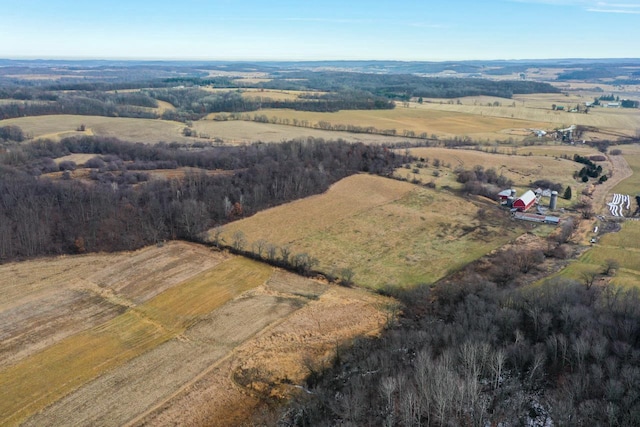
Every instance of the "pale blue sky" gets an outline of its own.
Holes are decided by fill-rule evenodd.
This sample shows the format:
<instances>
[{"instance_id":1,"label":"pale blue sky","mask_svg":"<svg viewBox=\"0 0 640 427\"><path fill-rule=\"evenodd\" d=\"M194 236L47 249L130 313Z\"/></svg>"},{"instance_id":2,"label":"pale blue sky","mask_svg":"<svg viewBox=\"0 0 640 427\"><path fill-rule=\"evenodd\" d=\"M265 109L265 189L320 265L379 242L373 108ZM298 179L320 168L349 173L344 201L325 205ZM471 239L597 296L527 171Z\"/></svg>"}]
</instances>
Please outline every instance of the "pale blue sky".
<instances>
[{"instance_id":1,"label":"pale blue sky","mask_svg":"<svg viewBox=\"0 0 640 427\"><path fill-rule=\"evenodd\" d=\"M0 58L46 58L261 60L321 60L336 59L427 60L577 58L603 58L640 57L640 0L476 0L424 1L412 0L319 0L315 1L203 0L96 0L0 0Z\"/></svg>"}]
</instances>

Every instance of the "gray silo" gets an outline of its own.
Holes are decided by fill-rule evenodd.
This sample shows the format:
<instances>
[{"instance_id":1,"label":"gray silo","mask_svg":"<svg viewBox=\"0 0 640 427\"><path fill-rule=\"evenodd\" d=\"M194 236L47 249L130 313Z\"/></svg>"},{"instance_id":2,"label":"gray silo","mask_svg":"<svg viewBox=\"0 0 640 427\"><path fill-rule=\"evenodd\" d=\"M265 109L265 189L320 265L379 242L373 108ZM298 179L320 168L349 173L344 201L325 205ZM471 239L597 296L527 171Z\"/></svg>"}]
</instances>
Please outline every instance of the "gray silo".
<instances>
[{"instance_id":1,"label":"gray silo","mask_svg":"<svg viewBox=\"0 0 640 427\"><path fill-rule=\"evenodd\" d=\"M551 193L550 204L549 206L550 210L555 210L557 205L558 192L556 191L552 191Z\"/></svg>"}]
</instances>

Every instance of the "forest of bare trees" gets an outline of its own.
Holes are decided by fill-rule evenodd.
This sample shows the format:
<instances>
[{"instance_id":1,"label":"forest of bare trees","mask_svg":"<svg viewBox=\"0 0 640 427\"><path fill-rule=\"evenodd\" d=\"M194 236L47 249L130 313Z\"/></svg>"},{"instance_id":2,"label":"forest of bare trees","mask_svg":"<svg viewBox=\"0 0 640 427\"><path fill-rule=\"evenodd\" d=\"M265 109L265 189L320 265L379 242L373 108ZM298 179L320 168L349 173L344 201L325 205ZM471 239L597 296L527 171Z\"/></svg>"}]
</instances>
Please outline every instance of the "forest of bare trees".
<instances>
[{"instance_id":1,"label":"forest of bare trees","mask_svg":"<svg viewBox=\"0 0 640 427\"><path fill-rule=\"evenodd\" d=\"M177 144L161 144L154 146L122 142L112 138L82 137L65 139L60 142L41 141L15 148L0 154L0 260L51 254L133 249L167 239L198 240L201 232L209 228L278 204L325 191L329 185L346 176L359 172L387 174L407 159L383 147L308 139L275 144L256 144L245 147L215 147L187 150ZM72 153L96 154L86 163L91 170L88 182L81 180L47 178L46 173L75 169L75 163L68 161L56 164L52 159ZM181 179L148 180L147 171L160 168L175 168L185 166L200 168L201 172L189 172ZM227 173L207 174L207 170L227 171Z\"/></svg>"},{"instance_id":2,"label":"forest of bare trees","mask_svg":"<svg viewBox=\"0 0 640 427\"><path fill-rule=\"evenodd\" d=\"M615 286L596 287L565 280L552 281L540 286L523 288L501 287L492 282L477 279L433 286L423 285L409 291L395 293L404 303L403 313L397 323L390 326L380 339L361 339L348 349L337 349L337 363L322 373L320 368L308 380L308 393L302 393L280 414L280 425L313 426L348 425L450 426L525 425L559 425L566 426L599 425L631 426L640 424L640 297L637 290L624 290Z\"/></svg>"}]
</instances>

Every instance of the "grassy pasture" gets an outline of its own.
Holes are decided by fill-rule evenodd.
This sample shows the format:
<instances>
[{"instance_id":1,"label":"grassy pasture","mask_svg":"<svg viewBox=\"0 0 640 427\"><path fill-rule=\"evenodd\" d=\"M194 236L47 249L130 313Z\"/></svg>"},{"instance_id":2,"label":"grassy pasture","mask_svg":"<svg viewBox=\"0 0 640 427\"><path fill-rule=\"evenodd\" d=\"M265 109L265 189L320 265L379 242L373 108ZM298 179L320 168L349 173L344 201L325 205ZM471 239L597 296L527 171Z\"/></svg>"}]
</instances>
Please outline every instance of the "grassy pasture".
<instances>
[{"instance_id":1,"label":"grassy pasture","mask_svg":"<svg viewBox=\"0 0 640 427\"><path fill-rule=\"evenodd\" d=\"M397 176L411 180L418 179L424 183L433 182L439 187L461 188L461 184L456 181L456 176L453 171L458 167L471 169L479 164L486 169L493 168L498 173L512 180L519 195L531 188L530 184L539 179L547 179L553 182L561 183L565 187L570 184L575 195L583 188L584 184L573 179L573 172L581 169L582 165L572 161L553 157L533 155L529 156L491 153L475 150L451 149L436 147L431 148L415 148L410 150L411 154L420 158L429 159L428 166L418 169L413 164L410 169L400 168L394 172ZM574 203L576 199L575 196L572 201L567 201L561 198L558 199L558 207L566 207ZM432 165L435 159L440 160L441 166L436 168ZM523 151L530 147L525 147L518 150ZM434 176L434 172L440 176ZM416 168L419 173L415 173Z\"/></svg>"},{"instance_id":2,"label":"grassy pasture","mask_svg":"<svg viewBox=\"0 0 640 427\"><path fill-rule=\"evenodd\" d=\"M621 232L605 234L597 244L584 253L581 257L559 273L559 276L581 281L584 273L593 272L602 273L607 259L615 259L620 266L611 282L624 287L640 287L640 221L627 221L623 224Z\"/></svg>"},{"instance_id":3,"label":"grassy pasture","mask_svg":"<svg viewBox=\"0 0 640 427\"><path fill-rule=\"evenodd\" d=\"M436 100L422 104L410 103L410 109L421 111L458 113L474 116L476 121L494 123L503 129L516 128L532 128L550 130L560 127L566 127L573 124L596 127L600 129L621 132L628 135L634 135L640 124L640 116L637 109L609 108L599 107L590 109L589 114L579 113L571 113L566 110L577 105L594 99L576 96L566 97L556 94L515 95L513 100L507 99L501 99L501 106L487 106L485 102L493 102L491 98L480 98L474 97L470 99L460 98L461 104L444 102L443 100ZM550 108L553 104L566 106L564 111L554 111ZM495 118L496 122L491 122L489 118ZM498 119L509 120L511 121L498 121Z\"/></svg>"},{"instance_id":4,"label":"grassy pasture","mask_svg":"<svg viewBox=\"0 0 640 427\"><path fill-rule=\"evenodd\" d=\"M444 137L466 135L477 138L485 138L491 135L505 139L509 136L504 134L506 130L534 127L545 127L546 123L529 120L513 119L509 117L494 117L473 113L434 108L427 108L417 103L407 108L398 105L394 110L344 110L332 113L309 112L279 109L264 109L259 112L269 117L275 117L279 119L306 121L315 124L323 120L332 124L353 125L364 127L372 126L380 130L395 129L400 136L404 130L413 131L418 135L425 132L429 135L435 134Z\"/></svg>"},{"instance_id":5,"label":"grassy pasture","mask_svg":"<svg viewBox=\"0 0 640 427\"><path fill-rule=\"evenodd\" d=\"M239 92L245 99L270 99L276 101L289 101L298 99L300 95L310 93L319 93L317 92L290 90L262 89L258 88L248 88L236 89L220 88L204 87L203 89L209 92L217 93L226 92ZM255 80L264 81L263 79L250 79L252 84ZM237 80L240 82L246 82L243 80Z\"/></svg>"},{"instance_id":6,"label":"grassy pasture","mask_svg":"<svg viewBox=\"0 0 640 427\"><path fill-rule=\"evenodd\" d=\"M64 161L73 161L76 165L81 166L85 164L89 160L97 156L94 154L85 154L78 153L72 154L54 159L55 163L59 164Z\"/></svg>"},{"instance_id":7,"label":"grassy pasture","mask_svg":"<svg viewBox=\"0 0 640 427\"><path fill-rule=\"evenodd\" d=\"M203 119L193 123L193 128L200 134L204 134L223 140L225 144L245 144L258 141L275 143L294 139L310 137L331 140L342 139L349 142L380 143L387 143L398 142L402 137L391 137L385 136L331 131L274 124L240 121L216 121Z\"/></svg>"},{"instance_id":8,"label":"grassy pasture","mask_svg":"<svg viewBox=\"0 0 640 427\"><path fill-rule=\"evenodd\" d=\"M612 192L631 195L633 197L636 195L640 194L640 144L634 144L632 145L624 145L617 147L613 147L613 149L617 148L621 150L623 154L622 155L627 162L633 173L630 177L624 180L612 189Z\"/></svg>"},{"instance_id":9,"label":"grassy pasture","mask_svg":"<svg viewBox=\"0 0 640 427\"><path fill-rule=\"evenodd\" d=\"M497 211L490 213L487 219L481 222L476 219L477 206L470 201L442 191L434 191L406 183L368 175L355 175L333 185L327 193L291 203L261 212L251 217L223 227L223 237L230 243L236 231L242 231L249 243L263 240L279 246L289 246L293 254L306 253L320 261L318 268L322 271L335 274L345 267L355 271L354 281L361 285L374 288L389 285L404 287L423 282L432 282L503 244L518 234L518 226L504 221Z\"/></svg>"},{"instance_id":10,"label":"grassy pasture","mask_svg":"<svg viewBox=\"0 0 640 427\"><path fill-rule=\"evenodd\" d=\"M13 125L19 126L24 132L30 135L35 139L43 139L48 138L56 140L69 136L78 135L94 135L114 137L134 142L157 143L161 141L191 143L194 139L184 137L181 133L184 127L183 123L160 120L104 117L96 116L62 115L50 115L1 120L0 126ZM75 131L82 123L87 127L85 132Z\"/></svg>"}]
</instances>

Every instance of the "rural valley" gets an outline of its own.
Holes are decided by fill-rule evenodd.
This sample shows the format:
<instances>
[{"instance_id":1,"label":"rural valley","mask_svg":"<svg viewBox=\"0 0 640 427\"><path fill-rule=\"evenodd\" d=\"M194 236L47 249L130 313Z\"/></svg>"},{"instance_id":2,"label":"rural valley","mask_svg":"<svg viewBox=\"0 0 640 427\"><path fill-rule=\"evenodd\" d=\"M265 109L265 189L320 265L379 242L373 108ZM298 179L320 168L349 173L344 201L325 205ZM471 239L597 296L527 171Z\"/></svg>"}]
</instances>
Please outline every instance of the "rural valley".
<instances>
[{"instance_id":1,"label":"rural valley","mask_svg":"<svg viewBox=\"0 0 640 427\"><path fill-rule=\"evenodd\" d=\"M0 425L156 426L475 425L639 425L640 410L640 59L422 62L424 61L206 61L0 60Z\"/></svg>"}]
</instances>

